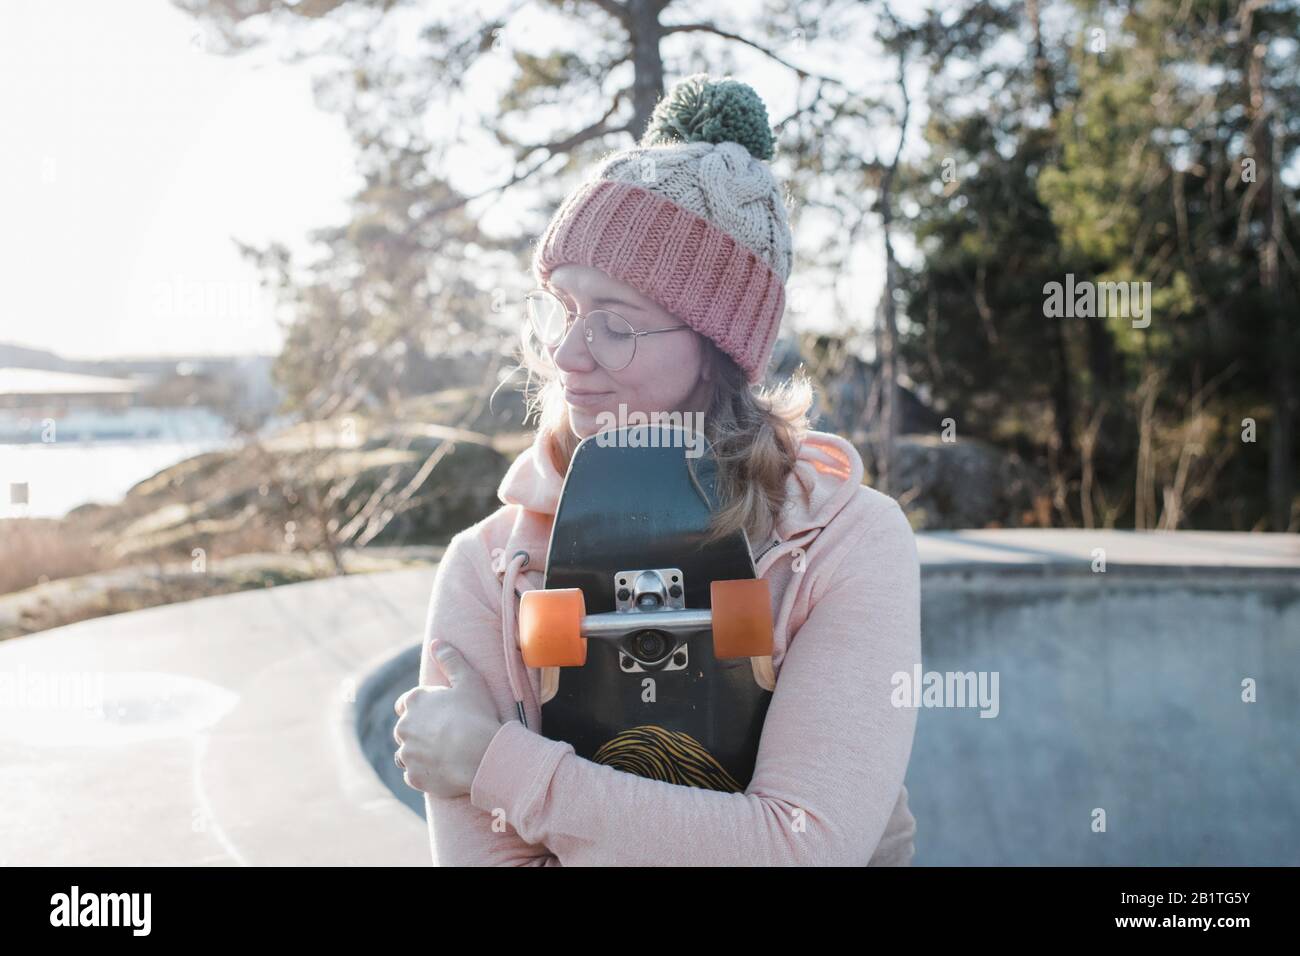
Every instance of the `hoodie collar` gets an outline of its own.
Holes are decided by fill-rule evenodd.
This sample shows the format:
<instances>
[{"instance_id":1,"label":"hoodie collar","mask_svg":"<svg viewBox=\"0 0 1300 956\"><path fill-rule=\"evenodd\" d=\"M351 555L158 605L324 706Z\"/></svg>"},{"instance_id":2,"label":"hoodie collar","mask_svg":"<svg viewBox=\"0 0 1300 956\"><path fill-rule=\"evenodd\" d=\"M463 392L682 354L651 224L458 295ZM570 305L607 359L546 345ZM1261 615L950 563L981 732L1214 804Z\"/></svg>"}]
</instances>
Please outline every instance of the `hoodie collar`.
<instances>
[{"instance_id":1,"label":"hoodie collar","mask_svg":"<svg viewBox=\"0 0 1300 956\"><path fill-rule=\"evenodd\" d=\"M543 433L539 430L534 435L531 445L520 454L511 465L499 485L497 495L502 503L508 505L520 505L527 511L548 515L555 515L564 479L558 472L545 448Z\"/></svg>"},{"instance_id":2,"label":"hoodie collar","mask_svg":"<svg viewBox=\"0 0 1300 956\"><path fill-rule=\"evenodd\" d=\"M776 537L782 541L822 528L852 500L862 482L865 467L857 450L847 440L829 433L808 430L801 444L795 466L787 480L787 502L775 525ZM508 505L520 505L527 512L548 516L554 516L564 481L545 450L540 431L531 444L511 465L498 488L498 499Z\"/></svg>"}]
</instances>

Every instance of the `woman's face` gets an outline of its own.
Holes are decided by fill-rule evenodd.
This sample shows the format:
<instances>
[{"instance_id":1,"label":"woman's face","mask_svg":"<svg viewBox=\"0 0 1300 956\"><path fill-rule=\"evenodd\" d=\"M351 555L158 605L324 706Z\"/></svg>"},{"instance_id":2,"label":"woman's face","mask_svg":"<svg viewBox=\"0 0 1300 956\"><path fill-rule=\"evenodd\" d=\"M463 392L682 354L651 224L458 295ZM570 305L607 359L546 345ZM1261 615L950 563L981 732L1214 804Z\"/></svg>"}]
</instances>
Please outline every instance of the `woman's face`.
<instances>
[{"instance_id":1,"label":"woman's face","mask_svg":"<svg viewBox=\"0 0 1300 956\"><path fill-rule=\"evenodd\" d=\"M574 321L560 345L547 349L560 374L572 429L577 436L586 438L608 425L601 413L618 420L620 403L625 406L625 413L704 412L712 384L704 340L692 330L636 337L635 357L627 367L613 372L596 363L583 336L581 322ZM581 265L564 265L555 269L550 278L549 289L561 298L570 311L585 315L596 308L611 311L623 317L637 331L683 326L683 321L628 285L595 268Z\"/></svg>"}]
</instances>

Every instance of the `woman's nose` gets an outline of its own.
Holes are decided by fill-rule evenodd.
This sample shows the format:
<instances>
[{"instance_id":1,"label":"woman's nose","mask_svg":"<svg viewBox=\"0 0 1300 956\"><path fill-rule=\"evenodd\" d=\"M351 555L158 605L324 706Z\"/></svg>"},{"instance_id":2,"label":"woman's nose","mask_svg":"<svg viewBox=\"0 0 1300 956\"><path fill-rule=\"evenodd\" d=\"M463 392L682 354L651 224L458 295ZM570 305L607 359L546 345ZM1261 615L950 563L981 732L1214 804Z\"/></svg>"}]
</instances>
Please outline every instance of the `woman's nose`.
<instances>
[{"instance_id":1,"label":"woman's nose","mask_svg":"<svg viewBox=\"0 0 1300 956\"><path fill-rule=\"evenodd\" d=\"M585 326L583 321L579 319L571 323L564 337L553 353L553 360L558 368L569 373L594 370L595 363L585 339Z\"/></svg>"}]
</instances>

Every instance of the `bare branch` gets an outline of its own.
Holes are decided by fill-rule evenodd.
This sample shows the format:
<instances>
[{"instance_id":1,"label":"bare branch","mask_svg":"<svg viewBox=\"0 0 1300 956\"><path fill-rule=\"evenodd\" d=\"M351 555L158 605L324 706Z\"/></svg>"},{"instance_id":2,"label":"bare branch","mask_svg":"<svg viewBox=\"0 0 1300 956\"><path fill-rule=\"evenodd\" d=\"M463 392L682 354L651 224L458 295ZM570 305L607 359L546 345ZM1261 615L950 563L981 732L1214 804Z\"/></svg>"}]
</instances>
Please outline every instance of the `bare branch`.
<instances>
[{"instance_id":1,"label":"bare branch","mask_svg":"<svg viewBox=\"0 0 1300 956\"><path fill-rule=\"evenodd\" d=\"M546 155L523 171L517 171L506 181L471 194L465 194L452 201L434 208L420 218L423 222L433 219L462 207L475 200L494 193L501 194L515 185L531 177L557 155L571 150L582 143L611 134L631 131L629 126L608 127L604 125L615 107L611 108L600 121L563 139L547 144L540 144L526 148L524 155L539 149L547 150Z\"/></svg>"},{"instance_id":2,"label":"bare branch","mask_svg":"<svg viewBox=\"0 0 1300 956\"><path fill-rule=\"evenodd\" d=\"M520 159L539 149L544 149L551 155L572 150L582 143L608 133L626 131L627 127L610 127L606 125L618 108L624 97L632 91L624 88L615 94L609 107L600 119L585 128L559 140L532 145L520 144Z\"/></svg>"},{"instance_id":3,"label":"bare branch","mask_svg":"<svg viewBox=\"0 0 1300 956\"><path fill-rule=\"evenodd\" d=\"M781 65L793 71L801 78L811 78L843 88L845 84L834 78L811 72L788 61L769 48L738 34L724 30L711 23L694 23L667 25L662 30L663 35L684 32L707 32L751 47Z\"/></svg>"}]
</instances>

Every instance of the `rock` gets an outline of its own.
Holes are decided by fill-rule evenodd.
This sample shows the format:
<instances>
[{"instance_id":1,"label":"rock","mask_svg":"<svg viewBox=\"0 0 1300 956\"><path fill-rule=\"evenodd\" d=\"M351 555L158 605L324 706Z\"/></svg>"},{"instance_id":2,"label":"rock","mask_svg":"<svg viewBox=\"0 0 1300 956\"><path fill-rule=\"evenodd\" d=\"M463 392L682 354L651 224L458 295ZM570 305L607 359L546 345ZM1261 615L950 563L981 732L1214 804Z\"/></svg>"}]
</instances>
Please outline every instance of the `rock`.
<instances>
[{"instance_id":1,"label":"rock","mask_svg":"<svg viewBox=\"0 0 1300 956\"><path fill-rule=\"evenodd\" d=\"M1017 527L1036 523L1047 488L1046 478L1014 453L1005 453L983 441L967 438L948 443L933 435L900 435L896 440L892 490L917 530L972 528ZM858 445L869 475L876 473L876 463L872 448Z\"/></svg>"},{"instance_id":2,"label":"rock","mask_svg":"<svg viewBox=\"0 0 1300 956\"><path fill-rule=\"evenodd\" d=\"M778 381L791 375L802 363L817 383L815 402L810 414L815 428L842 436L856 444L864 442L877 426L879 398L873 395L878 376L874 365L854 354L843 339L826 335L806 335L801 338L787 337L779 339L773 353L771 380ZM930 408L903 382L899 384L897 417L899 434L938 433L941 416Z\"/></svg>"},{"instance_id":3,"label":"rock","mask_svg":"<svg viewBox=\"0 0 1300 956\"><path fill-rule=\"evenodd\" d=\"M375 424L358 415L332 422L291 428L254 446L210 453L179 463L134 486L119 505L85 511L74 518L83 533L124 561L189 559L199 550L207 559L246 551L289 550L320 545L326 521L347 532L344 544L354 543L360 530L367 545L438 544L497 508L496 490L511 460L485 434L409 419ZM450 445L407 498L399 500L444 445ZM365 518L357 518L380 490L389 501Z\"/></svg>"}]
</instances>

